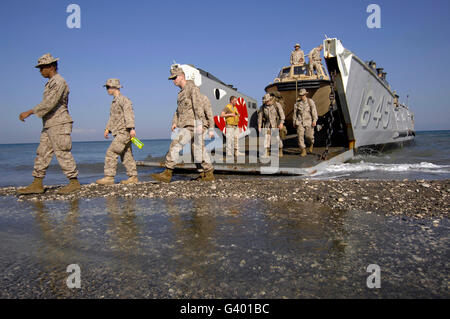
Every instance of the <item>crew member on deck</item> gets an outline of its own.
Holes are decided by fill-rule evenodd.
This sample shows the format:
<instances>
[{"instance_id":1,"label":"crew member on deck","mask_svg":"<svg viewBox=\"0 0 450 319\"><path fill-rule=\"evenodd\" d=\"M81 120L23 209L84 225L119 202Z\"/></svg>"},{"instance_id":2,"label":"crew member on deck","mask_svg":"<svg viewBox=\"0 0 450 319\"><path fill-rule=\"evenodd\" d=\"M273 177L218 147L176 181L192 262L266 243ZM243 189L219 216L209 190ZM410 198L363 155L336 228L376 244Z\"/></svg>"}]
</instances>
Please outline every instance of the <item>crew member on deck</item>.
<instances>
[{"instance_id":1,"label":"crew member on deck","mask_svg":"<svg viewBox=\"0 0 450 319\"><path fill-rule=\"evenodd\" d=\"M300 49L300 44L296 43L298 44L295 44L295 50L291 52L290 60L290 64L293 65L304 65L305 61L304 58L304 54L303 50Z\"/></svg>"},{"instance_id":2,"label":"crew member on deck","mask_svg":"<svg viewBox=\"0 0 450 319\"><path fill-rule=\"evenodd\" d=\"M309 54L309 71L311 76L315 75L314 74L314 69L316 69L317 74L317 78L323 78L325 75L322 66L321 60L321 56L320 55L323 48L322 44L317 47L311 50Z\"/></svg>"}]
</instances>

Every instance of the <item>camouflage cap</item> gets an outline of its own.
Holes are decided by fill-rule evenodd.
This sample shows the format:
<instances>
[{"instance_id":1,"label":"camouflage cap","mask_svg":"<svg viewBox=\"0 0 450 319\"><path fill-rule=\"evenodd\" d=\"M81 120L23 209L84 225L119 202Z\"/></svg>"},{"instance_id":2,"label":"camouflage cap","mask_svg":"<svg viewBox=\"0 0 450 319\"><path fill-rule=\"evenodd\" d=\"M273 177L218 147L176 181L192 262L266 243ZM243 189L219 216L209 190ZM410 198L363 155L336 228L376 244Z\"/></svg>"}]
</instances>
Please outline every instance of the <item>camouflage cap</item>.
<instances>
[{"instance_id":1,"label":"camouflage cap","mask_svg":"<svg viewBox=\"0 0 450 319\"><path fill-rule=\"evenodd\" d=\"M296 43L294 47L301 47L300 44Z\"/></svg>"},{"instance_id":2,"label":"camouflage cap","mask_svg":"<svg viewBox=\"0 0 450 319\"><path fill-rule=\"evenodd\" d=\"M306 95L308 93L306 89L301 89L299 92L299 96Z\"/></svg>"},{"instance_id":3,"label":"camouflage cap","mask_svg":"<svg viewBox=\"0 0 450 319\"><path fill-rule=\"evenodd\" d=\"M178 75L185 75L185 74L182 68L178 67L178 65L173 66L170 71L171 74L169 78L167 79L171 80L175 79Z\"/></svg>"},{"instance_id":4,"label":"camouflage cap","mask_svg":"<svg viewBox=\"0 0 450 319\"><path fill-rule=\"evenodd\" d=\"M267 102L271 100L272 100L272 96L269 94L265 94L263 97L263 103Z\"/></svg>"},{"instance_id":5,"label":"camouflage cap","mask_svg":"<svg viewBox=\"0 0 450 319\"><path fill-rule=\"evenodd\" d=\"M36 68L40 68L41 66L48 65L59 60L59 58L54 58L50 53L46 53L48 54L45 54L38 59L38 64L34 67Z\"/></svg>"},{"instance_id":6,"label":"camouflage cap","mask_svg":"<svg viewBox=\"0 0 450 319\"><path fill-rule=\"evenodd\" d=\"M124 87L122 86L121 85L119 79L112 78L114 79L108 79L105 85L102 86L104 87L108 87L106 86L110 87L119 89Z\"/></svg>"}]
</instances>

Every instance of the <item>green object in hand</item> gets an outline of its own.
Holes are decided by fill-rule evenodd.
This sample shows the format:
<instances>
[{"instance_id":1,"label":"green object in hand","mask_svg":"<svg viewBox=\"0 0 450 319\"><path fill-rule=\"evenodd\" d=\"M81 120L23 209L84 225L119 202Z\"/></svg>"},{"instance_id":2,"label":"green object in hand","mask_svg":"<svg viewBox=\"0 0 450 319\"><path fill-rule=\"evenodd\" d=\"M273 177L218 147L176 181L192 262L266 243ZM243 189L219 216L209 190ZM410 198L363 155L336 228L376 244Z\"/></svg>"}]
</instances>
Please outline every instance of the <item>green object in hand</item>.
<instances>
[{"instance_id":1,"label":"green object in hand","mask_svg":"<svg viewBox=\"0 0 450 319\"><path fill-rule=\"evenodd\" d=\"M132 138L131 139L131 140L133 143L134 144L140 149L142 149L144 145L144 143L143 143L138 139L134 137Z\"/></svg>"}]
</instances>

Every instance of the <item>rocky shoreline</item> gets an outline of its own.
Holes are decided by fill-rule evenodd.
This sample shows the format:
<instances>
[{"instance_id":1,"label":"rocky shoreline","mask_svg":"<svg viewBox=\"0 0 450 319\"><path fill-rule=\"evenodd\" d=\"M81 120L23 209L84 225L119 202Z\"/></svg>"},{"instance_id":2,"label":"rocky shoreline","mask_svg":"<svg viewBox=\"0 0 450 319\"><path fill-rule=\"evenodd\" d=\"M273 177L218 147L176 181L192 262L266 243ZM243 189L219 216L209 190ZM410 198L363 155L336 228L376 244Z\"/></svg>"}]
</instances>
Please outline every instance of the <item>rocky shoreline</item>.
<instances>
[{"instance_id":1,"label":"rocky shoreline","mask_svg":"<svg viewBox=\"0 0 450 319\"><path fill-rule=\"evenodd\" d=\"M81 191L67 195L60 195L56 193L58 186L47 186L45 194L37 195L27 195L17 196L17 187L0 188L0 196L16 196L19 201L63 201L87 198L117 197L140 198L173 198L186 199L211 198L224 199L229 198L246 200L251 199L266 200L272 202L312 202L341 210L355 210L382 213L386 215L397 215L421 218L449 218L449 208L450 180L427 181L423 180L413 181L404 180L400 181L348 180L320 180L281 178L271 178L251 179L243 177L231 178L219 178L213 182L183 181L176 181L169 184L150 182L142 182L135 185L124 185L100 186L95 184L83 185Z\"/></svg>"}]
</instances>

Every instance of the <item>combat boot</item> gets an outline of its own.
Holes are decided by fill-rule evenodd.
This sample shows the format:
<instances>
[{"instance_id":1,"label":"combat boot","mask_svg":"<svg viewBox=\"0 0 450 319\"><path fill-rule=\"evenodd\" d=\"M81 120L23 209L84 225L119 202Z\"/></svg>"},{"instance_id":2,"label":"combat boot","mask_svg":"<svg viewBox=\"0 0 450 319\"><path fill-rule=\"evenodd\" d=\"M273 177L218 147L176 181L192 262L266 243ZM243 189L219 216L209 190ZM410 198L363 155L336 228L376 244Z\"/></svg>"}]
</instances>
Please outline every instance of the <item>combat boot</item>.
<instances>
[{"instance_id":1,"label":"combat boot","mask_svg":"<svg viewBox=\"0 0 450 319\"><path fill-rule=\"evenodd\" d=\"M237 149L235 152L235 157L245 156L247 154L239 152Z\"/></svg>"},{"instance_id":2,"label":"combat boot","mask_svg":"<svg viewBox=\"0 0 450 319\"><path fill-rule=\"evenodd\" d=\"M139 182L137 176L132 176L130 177L126 180L121 181L120 184L126 184L124 185L131 184L135 184Z\"/></svg>"},{"instance_id":3,"label":"combat boot","mask_svg":"<svg viewBox=\"0 0 450 319\"><path fill-rule=\"evenodd\" d=\"M69 180L69 184L61 188L57 193L61 195L69 194L69 193L80 190L81 188L81 186L77 178L72 178Z\"/></svg>"},{"instance_id":4,"label":"combat boot","mask_svg":"<svg viewBox=\"0 0 450 319\"><path fill-rule=\"evenodd\" d=\"M266 158L270 156L270 152L269 148L266 148L264 154L261 156Z\"/></svg>"},{"instance_id":5,"label":"combat boot","mask_svg":"<svg viewBox=\"0 0 450 319\"><path fill-rule=\"evenodd\" d=\"M300 149L302 150L301 154L299 155L302 157L306 157L307 153L305 148Z\"/></svg>"},{"instance_id":6,"label":"combat boot","mask_svg":"<svg viewBox=\"0 0 450 319\"><path fill-rule=\"evenodd\" d=\"M213 172L213 170L210 170L206 172L205 171L203 181L214 181L215 179Z\"/></svg>"},{"instance_id":7,"label":"combat boot","mask_svg":"<svg viewBox=\"0 0 450 319\"><path fill-rule=\"evenodd\" d=\"M309 153L312 153L313 151L313 145L311 144L308 150Z\"/></svg>"},{"instance_id":8,"label":"combat boot","mask_svg":"<svg viewBox=\"0 0 450 319\"><path fill-rule=\"evenodd\" d=\"M18 190L17 193L20 195L36 194L40 194L44 193L43 183L42 185L43 178L37 178L35 177L33 182L30 185L23 189Z\"/></svg>"},{"instance_id":9,"label":"combat boot","mask_svg":"<svg viewBox=\"0 0 450 319\"><path fill-rule=\"evenodd\" d=\"M199 176L196 177L191 180L196 181L200 181L204 179L205 175L205 174L204 172L200 172Z\"/></svg>"},{"instance_id":10,"label":"combat boot","mask_svg":"<svg viewBox=\"0 0 450 319\"><path fill-rule=\"evenodd\" d=\"M113 185L114 183L114 177L112 176L105 176L105 177L96 181L97 184L102 185Z\"/></svg>"},{"instance_id":11,"label":"combat boot","mask_svg":"<svg viewBox=\"0 0 450 319\"><path fill-rule=\"evenodd\" d=\"M170 169L166 168L162 173L156 174L151 174L151 177L156 180L159 181L168 183L171 181L172 177L173 169Z\"/></svg>"}]
</instances>

